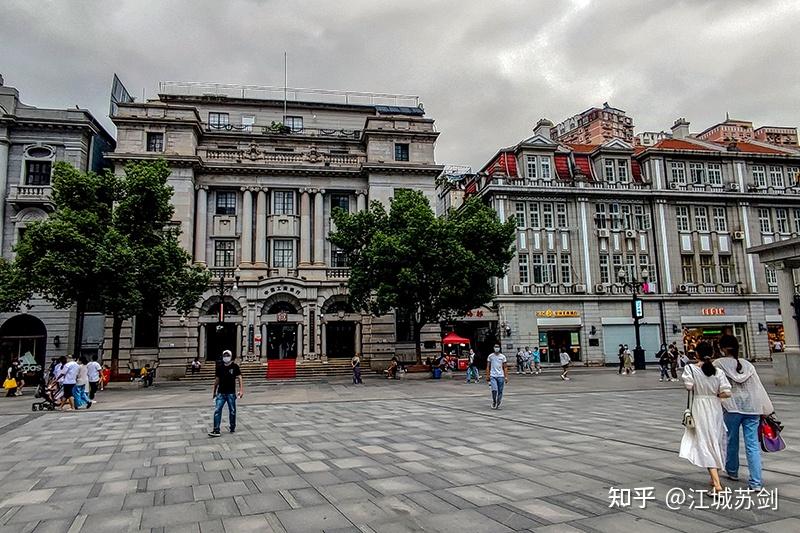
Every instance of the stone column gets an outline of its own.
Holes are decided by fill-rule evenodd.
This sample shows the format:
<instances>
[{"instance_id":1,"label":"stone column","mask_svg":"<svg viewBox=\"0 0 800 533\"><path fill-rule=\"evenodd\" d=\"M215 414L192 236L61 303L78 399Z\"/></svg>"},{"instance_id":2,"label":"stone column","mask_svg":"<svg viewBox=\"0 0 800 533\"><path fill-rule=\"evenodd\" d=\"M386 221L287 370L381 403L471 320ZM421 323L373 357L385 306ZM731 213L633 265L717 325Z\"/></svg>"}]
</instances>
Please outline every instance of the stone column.
<instances>
[{"instance_id":1,"label":"stone column","mask_svg":"<svg viewBox=\"0 0 800 533\"><path fill-rule=\"evenodd\" d=\"M266 189L260 189L257 194L256 213L256 252L255 261L258 266L266 267L266 249L267 245L266 230L267 196Z\"/></svg>"},{"instance_id":2,"label":"stone column","mask_svg":"<svg viewBox=\"0 0 800 533\"><path fill-rule=\"evenodd\" d=\"M0 139L0 227L5 227L5 208L7 192L8 176L8 166L9 144L8 139ZM0 257L3 257L3 232L0 230Z\"/></svg>"},{"instance_id":3,"label":"stone column","mask_svg":"<svg viewBox=\"0 0 800 533\"><path fill-rule=\"evenodd\" d=\"M204 185L197 188L196 199L195 222L194 258L196 263L202 264L206 264L207 226L207 189Z\"/></svg>"},{"instance_id":4,"label":"stone column","mask_svg":"<svg viewBox=\"0 0 800 533\"><path fill-rule=\"evenodd\" d=\"M206 324L201 323L199 327L198 352L198 356L202 359L200 360L205 360L206 354Z\"/></svg>"},{"instance_id":5,"label":"stone column","mask_svg":"<svg viewBox=\"0 0 800 533\"><path fill-rule=\"evenodd\" d=\"M241 361L242 357L242 351L243 353L242 345L243 327L241 323L236 325L236 340L235 353L237 358Z\"/></svg>"},{"instance_id":6,"label":"stone column","mask_svg":"<svg viewBox=\"0 0 800 533\"><path fill-rule=\"evenodd\" d=\"M361 347L362 339L362 326L361 322L356 322L355 327L355 352L362 356L363 356L362 345Z\"/></svg>"},{"instance_id":7,"label":"stone column","mask_svg":"<svg viewBox=\"0 0 800 533\"><path fill-rule=\"evenodd\" d=\"M303 337L304 329L304 325L302 322L297 324L297 359L304 359L304 335Z\"/></svg>"},{"instance_id":8,"label":"stone column","mask_svg":"<svg viewBox=\"0 0 800 533\"><path fill-rule=\"evenodd\" d=\"M320 327L321 343L320 341L321 346L320 351L320 358L324 357L327 358L326 351L326 341L327 325L325 322L321 322Z\"/></svg>"},{"instance_id":9,"label":"stone column","mask_svg":"<svg viewBox=\"0 0 800 533\"><path fill-rule=\"evenodd\" d=\"M310 264L311 258L311 245L312 241L311 232L311 207L309 189L301 189L300 213L301 217L300 236L300 266Z\"/></svg>"},{"instance_id":10,"label":"stone column","mask_svg":"<svg viewBox=\"0 0 800 533\"><path fill-rule=\"evenodd\" d=\"M242 188L243 192L242 213L242 233L241 246L242 250L241 257L241 262L246 265L252 263L253 260L252 253L253 223L252 194L250 188Z\"/></svg>"},{"instance_id":11,"label":"stone column","mask_svg":"<svg viewBox=\"0 0 800 533\"><path fill-rule=\"evenodd\" d=\"M357 191L357 211L362 211L366 209L366 191L360 190L361 191Z\"/></svg>"},{"instance_id":12,"label":"stone column","mask_svg":"<svg viewBox=\"0 0 800 533\"><path fill-rule=\"evenodd\" d=\"M266 352L267 330L267 323L260 323L261 343L260 350L259 352L261 357L264 358L266 357Z\"/></svg>"},{"instance_id":13,"label":"stone column","mask_svg":"<svg viewBox=\"0 0 800 533\"><path fill-rule=\"evenodd\" d=\"M793 306L795 290L793 275L793 270L789 265L775 264L778 286L779 303L783 326L785 343L783 352L773 352L773 365L776 385L800 385L800 341L798 337L798 324L793 318L796 312Z\"/></svg>"},{"instance_id":14,"label":"stone column","mask_svg":"<svg viewBox=\"0 0 800 533\"><path fill-rule=\"evenodd\" d=\"M314 265L325 265L324 250L324 237L323 233L324 229L324 213L323 200L324 190L318 190L315 195L314 202Z\"/></svg>"}]
</instances>

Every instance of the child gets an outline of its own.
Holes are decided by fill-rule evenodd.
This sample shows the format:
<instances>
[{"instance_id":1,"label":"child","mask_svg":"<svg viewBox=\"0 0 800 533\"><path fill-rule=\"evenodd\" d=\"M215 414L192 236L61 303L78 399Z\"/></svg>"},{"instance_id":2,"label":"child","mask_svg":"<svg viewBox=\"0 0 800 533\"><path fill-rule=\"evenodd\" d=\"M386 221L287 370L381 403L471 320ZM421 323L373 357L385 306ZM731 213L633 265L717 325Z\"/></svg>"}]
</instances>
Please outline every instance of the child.
<instances>
[{"instance_id":1,"label":"child","mask_svg":"<svg viewBox=\"0 0 800 533\"><path fill-rule=\"evenodd\" d=\"M519 373L524 372L524 353L521 347L520 347L516 355L516 374L521 374Z\"/></svg>"},{"instance_id":2,"label":"child","mask_svg":"<svg viewBox=\"0 0 800 533\"><path fill-rule=\"evenodd\" d=\"M111 374L110 367L107 365L103 365L103 370L102 368L101 374L100 391L104 390L105 386L110 382L110 378Z\"/></svg>"},{"instance_id":3,"label":"child","mask_svg":"<svg viewBox=\"0 0 800 533\"><path fill-rule=\"evenodd\" d=\"M663 344L662 348L658 354L658 360L660 368L660 382L667 381L671 381L670 375L669 373L672 357L669 351Z\"/></svg>"},{"instance_id":4,"label":"child","mask_svg":"<svg viewBox=\"0 0 800 533\"><path fill-rule=\"evenodd\" d=\"M562 367L561 380L571 380L567 375L568 371L571 361L571 359L565 347L562 347L560 354L560 363Z\"/></svg>"},{"instance_id":5,"label":"child","mask_svg":"<svg viewBox=\"0 0 800 533\"><path fill-rule=\"evenodd\" d=\"M535 347L532 354L534 369L536 375L541 374L541 354L539 348Z\"/></svg>"}]
</instances>

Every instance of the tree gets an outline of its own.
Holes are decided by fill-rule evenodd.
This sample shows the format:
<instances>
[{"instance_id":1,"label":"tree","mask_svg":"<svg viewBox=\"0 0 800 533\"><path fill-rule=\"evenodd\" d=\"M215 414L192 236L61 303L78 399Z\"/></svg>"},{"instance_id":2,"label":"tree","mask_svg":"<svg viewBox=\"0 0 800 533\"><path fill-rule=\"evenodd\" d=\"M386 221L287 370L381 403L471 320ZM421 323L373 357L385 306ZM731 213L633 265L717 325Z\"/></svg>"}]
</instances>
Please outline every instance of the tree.
<instances>
[{"instance_id":1,"label":"tree","mask_svg":"<svg viewBox=\"0 0 800 533\"><path fill-rule=\"evenodd\" d=\"M373 202L368 210L352 214L336 208L332 214L337 230L330 235L330 241L344 251L350 264L349 297L352 305L362 311L378 316L393 311L410 319L416 351L417 361L421 362L421 331L425 325L456 316L462 316L471 309L492 300L494 294L492 278L503 276L514 253L512 248L516 227L513 221L501 222L495 211L475 198L469 200L459 209L441 218L435 217L426 197L420 191L400 190L393 199L388 214L381 202Z\"/></svg>"},{"instance_id":2,"label":"tree","mask_svg":"<svg viewBox=\"0 0 800 533\"><path fill-rule=\"evenodd\" d=\"M31 296L21 275L18 268L12 263L0 258L0 312L13 312L17 311L22 303L28 300Z\"/></svg>"}]
</instances>

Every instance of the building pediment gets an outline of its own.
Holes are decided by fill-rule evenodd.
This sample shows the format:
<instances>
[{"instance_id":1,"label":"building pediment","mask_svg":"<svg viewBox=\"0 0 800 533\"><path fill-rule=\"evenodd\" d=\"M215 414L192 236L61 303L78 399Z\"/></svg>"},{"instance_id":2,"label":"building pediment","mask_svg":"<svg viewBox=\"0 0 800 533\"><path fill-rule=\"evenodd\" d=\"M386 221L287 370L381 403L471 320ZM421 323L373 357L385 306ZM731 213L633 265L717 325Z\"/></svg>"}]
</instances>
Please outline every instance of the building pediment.
<instances>
[{"instance_id":1,"label":"building pediment","mask_svg":"<svg viewBox=\"0 0 800 533\"><path fill-rule=\"evenodd\" d=\"M520 143L520 147L535 148L547 148L554 149L558 147L558 143L548 138L541 135L537 134L525 140Z\"/></svg>"}]
</instances>

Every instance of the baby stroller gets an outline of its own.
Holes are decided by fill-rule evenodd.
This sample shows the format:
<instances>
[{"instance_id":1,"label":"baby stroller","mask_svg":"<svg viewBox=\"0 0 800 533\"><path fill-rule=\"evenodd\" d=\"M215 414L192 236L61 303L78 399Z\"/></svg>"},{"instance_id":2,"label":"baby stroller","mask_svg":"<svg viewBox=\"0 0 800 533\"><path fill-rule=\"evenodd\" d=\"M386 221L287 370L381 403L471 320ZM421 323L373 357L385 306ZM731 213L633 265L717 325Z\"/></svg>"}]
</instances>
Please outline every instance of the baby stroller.
<instances>
[{"instance_id":1,"label":"baby stroller","mask_svg":"<svg viewBox=\"0 0 800 533\"><path fill-rule=\"evenodd\" d=\"M55 410L56 398L59 391L59 385L57 381L52 380L49 384L45 385L43 381L38 385L35 397L41 400L32 404L32 411Z\"/></svg>"}]
</instances>

